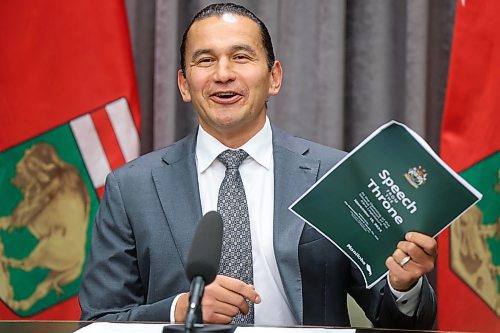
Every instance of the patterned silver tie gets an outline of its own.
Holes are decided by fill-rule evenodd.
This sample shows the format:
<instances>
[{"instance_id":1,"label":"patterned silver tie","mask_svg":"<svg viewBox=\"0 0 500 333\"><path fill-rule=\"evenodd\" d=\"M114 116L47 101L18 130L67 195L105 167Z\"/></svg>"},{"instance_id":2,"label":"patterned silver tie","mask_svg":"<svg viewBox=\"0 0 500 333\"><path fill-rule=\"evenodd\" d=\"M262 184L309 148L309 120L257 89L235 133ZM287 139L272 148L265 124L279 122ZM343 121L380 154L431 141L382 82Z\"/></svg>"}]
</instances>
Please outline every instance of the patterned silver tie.
<instances>
[{"instance_id":1,"label":"patterned silver tie","mask_svg":"<svg viewBox=\"0 0 500 333\"><path fill-rule=\"evenodd\" d=\"M239 150L227 150L223 152L217 157L226 167L225 176L219 189L218 206L218 210L222 217L223 223L223 235L222 250L219 273L226 276L232 277L253 285L253 268L251 235L248 208L245 192L240 173L238 169L243 160L248 157L248 153L241 149ZM253 303L249 302L250 309L248 315L243 315L240 313L233 319L233 323L254 324L254 310Z\"/></svg>"}]
</instances>

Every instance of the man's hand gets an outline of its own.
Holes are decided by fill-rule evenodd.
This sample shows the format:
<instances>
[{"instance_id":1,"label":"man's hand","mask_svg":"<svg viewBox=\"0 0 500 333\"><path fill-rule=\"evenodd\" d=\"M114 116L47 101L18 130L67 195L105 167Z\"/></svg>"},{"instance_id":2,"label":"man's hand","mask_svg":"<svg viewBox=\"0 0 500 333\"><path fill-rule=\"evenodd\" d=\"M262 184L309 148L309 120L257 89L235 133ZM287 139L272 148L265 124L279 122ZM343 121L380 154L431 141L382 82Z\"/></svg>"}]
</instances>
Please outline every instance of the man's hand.
<instances>
[{"instance_id":1,"label":"man's hand","mask_svg":"<svg viewBox=\"0 0 500 333\"><path fill-rule=\"evenodd\" d=\"M405 236L405 241L400 241L392 256L387 258L386 262L386 266L389 270L389 278L391 286L398 291L406 291L412 288L419 278L425 274L431 272L434 268L434 264L437 254L437 243L435 239L424 234L416 232L408 232ZM403 259L408 256L408 259Z\"/></svg>"},{"instance_id":2,"label":"man's hand","mask_svg":"<svg viewBox=\"0 0 500 333\"><path fill-rule=\"evenodd\" d=\"M202 300L202 312L204 323L229 324L235 316L240 312L247 314L249 310L249 305L245 299L257 304L261 301L260 297L253 286L233 278L221 275L217 275L216 279L210 284L206 286ZM180 296L177 302L175 310L175 316L176 322L184 322L186 313L189 303L189 293L185 293Z\"/></svg>"}]
</instances>

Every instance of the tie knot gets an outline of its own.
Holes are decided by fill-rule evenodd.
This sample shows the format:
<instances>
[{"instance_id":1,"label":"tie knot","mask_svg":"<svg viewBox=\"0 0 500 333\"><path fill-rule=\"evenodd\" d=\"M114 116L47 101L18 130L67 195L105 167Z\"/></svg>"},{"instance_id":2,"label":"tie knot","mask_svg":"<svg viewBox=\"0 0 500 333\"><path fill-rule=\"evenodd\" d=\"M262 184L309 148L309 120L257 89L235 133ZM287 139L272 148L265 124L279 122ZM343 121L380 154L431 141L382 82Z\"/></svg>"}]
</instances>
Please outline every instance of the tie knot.
<instances>
[{"instance_id":1,"label":"tie knot","mask_svg":"<svg viewBox=\"0 0 500 333\"><path fill-rule=\"evenodd\" d=\"M218 155L217 159L223 163L225 165L226 169L238 169L242 162L248 157L248 153L245 151L241 149L237 150L232 150L228 149Z\"/></svg>"}]
</instances>

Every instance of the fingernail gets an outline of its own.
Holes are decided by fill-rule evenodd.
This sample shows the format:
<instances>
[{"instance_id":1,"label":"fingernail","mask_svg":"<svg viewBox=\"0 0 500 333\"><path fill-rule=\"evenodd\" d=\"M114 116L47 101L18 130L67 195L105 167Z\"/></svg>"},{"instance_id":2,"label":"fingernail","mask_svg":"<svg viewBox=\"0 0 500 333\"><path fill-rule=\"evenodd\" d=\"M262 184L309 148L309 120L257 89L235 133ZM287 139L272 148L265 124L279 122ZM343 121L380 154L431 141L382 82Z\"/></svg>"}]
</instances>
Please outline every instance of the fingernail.
<instances>
[{"instance_id":1,"label":"fingernail","mask_svg":"<svg viewBox=\"0 0 500 333\"><path fill-rule=\"evenodd\" d=\"M255 301L255 303L259 304L261 301L261 297L260 296L256 296Z\"/></svg>"},{"instance_id":2,"label":"fingernail","mask_svg":"<svg viewBox=\"0 0 500 333\"><path fill-rule=\"evenodd\" d=\"M410 241L412 236L412 234L413 233L410 232L406 233L405 238L407 241Z\"/></svg>"}]
</instances>

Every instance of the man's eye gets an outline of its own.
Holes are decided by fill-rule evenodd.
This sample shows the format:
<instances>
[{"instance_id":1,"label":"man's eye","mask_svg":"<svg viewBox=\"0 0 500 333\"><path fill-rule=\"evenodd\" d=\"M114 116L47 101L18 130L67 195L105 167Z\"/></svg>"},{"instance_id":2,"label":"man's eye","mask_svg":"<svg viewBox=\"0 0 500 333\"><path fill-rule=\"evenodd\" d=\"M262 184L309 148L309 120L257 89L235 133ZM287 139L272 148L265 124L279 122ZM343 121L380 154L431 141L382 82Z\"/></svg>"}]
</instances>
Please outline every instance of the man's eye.
<instances>
[{"instance_id":1,"label":"man's eye","mask_svg":"<svg viewBox=\"0 0 500 333\"><path fill-rule=\"evenodd\" d=\"M199 59L196 63L200 65L210 65L213 61L213 59L211 58L203 58Z\"/></svg>"},{"instance_id":2,"label":"man's eye","mask_svg":"<svg viewBox=\"0 0 500 333\"><path fill-rule=\"evenodd\" d=\"M245 61L249 60L249 57L247 55L241 54L237 54L239 55L235 55L234 58L235 60L240 61Z\"/></svg>"}]
</instances>

